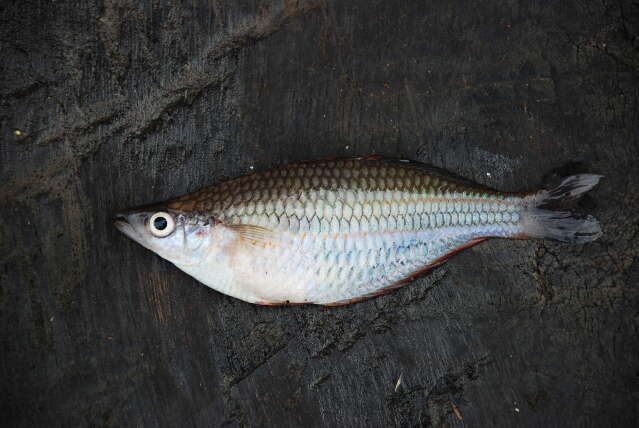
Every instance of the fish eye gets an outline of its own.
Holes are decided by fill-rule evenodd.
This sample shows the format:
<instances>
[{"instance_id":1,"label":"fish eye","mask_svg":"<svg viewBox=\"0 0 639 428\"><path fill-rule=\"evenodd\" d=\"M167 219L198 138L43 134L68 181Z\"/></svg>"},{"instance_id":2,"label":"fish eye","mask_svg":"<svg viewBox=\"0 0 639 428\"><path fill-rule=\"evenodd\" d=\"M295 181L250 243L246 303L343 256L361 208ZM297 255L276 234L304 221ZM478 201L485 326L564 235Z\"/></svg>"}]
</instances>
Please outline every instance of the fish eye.
<instances>
[{"instance_id":1,"label":"fish eye","mask_svg":"<svg viewBox=\"0 0 639 428\"><path fill-rule=\"evenodd\" d=\"M150 217L148 222L148 226L151 233L155 236L160 238L165 237L169 235L174 231L175 227L175 222L173 218L169 213L163 212L157 212Z\"/></svg>"}]
</instances>

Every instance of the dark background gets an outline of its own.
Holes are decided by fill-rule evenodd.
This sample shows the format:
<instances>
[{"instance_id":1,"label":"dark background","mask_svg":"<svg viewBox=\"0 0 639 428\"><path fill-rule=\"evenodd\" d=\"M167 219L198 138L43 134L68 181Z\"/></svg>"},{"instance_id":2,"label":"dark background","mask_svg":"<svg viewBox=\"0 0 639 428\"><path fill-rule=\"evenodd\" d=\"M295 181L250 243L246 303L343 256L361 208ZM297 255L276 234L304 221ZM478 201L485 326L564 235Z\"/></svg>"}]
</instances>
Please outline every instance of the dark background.
<instances>
[{"instance_id":1,"label":"dark background","mask_svg":"<svg viewBox=\"0 0 639 428\"><path fill-rule=\"evenodd\" d=\"M635 1L321 1L107 1L3 1L0 10L0 332L0 413L4 426L561 426L633 426L639 416L639 243L639 38L639 4ZM118 210L173 197L231 177L297 160L372 153L419 159L504 191L541 187L549 171L602 173L607 177L577 208L597 215L606 233L589 245L573 246L546 241L492 241L463 252L441 268L396 292L358 304L338 308L254 306L212 291L114 230L109 219Z\"/></svg>"}]
</instances>

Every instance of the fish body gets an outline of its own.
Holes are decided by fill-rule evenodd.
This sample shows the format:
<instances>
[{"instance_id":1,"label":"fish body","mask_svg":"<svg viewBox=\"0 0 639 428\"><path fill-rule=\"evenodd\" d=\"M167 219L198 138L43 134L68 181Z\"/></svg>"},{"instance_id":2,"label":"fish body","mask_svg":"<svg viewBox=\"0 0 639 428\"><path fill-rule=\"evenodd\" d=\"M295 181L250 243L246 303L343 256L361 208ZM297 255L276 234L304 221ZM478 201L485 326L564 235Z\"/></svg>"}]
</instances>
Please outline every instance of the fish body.
<instances>
[{"instance_id":1,"label":"fish body","mask_svg":"<svg viewBox=\"0 0 639 428\"><path fill-rule=\"evenodd\" d=\"M549 211L540 207L555 200L576 198L595 185L601 176L585 174L568 177L556 189L525 193L499 192L462 179L444 171L420 163L364 157L297 163L227 181L152 207L141 208L119 216L116 225L125 234L165 258L204 284L223 293L252 303L267 304L309 303L331 305L355 302L393 289L408 279L437 265L456 252L489 238L549 238L578 243L596 239L601 233L598 222L593 217L577 218L566 212Z\"/></svg>"}]
</instances>

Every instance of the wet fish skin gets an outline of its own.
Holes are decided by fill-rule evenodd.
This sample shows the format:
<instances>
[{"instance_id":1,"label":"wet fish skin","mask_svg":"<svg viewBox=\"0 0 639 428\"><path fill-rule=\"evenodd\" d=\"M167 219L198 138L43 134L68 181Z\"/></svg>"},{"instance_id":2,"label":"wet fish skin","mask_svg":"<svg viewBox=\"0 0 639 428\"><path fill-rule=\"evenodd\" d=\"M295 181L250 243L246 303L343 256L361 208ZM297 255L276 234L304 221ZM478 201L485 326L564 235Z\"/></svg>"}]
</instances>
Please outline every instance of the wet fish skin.
<instances>
[{"instance_id":1,"label":"wet fish skin","mask_svg":"<svg viewBox=\"0 0 639 428\"><path fill-rule=\"evenodd\" d=\"M211 288L249 302L265 304L301 303L344 304L370 297L392 288L403 280L437 264L456 252L490 237L514 238L545 237L575 242L586 242L597 238L601 233L598 223L592 216L576 220L570 213L548 211L538 207L553 199L578 197L597 183L601 176L586 174L569 177L554 190L528 193L508 193L495 191L420 163L363 157L298 163L224 182L149 208L138 209L121 216L116 226L128 236L165 258ZM157 238L149 230L149 218L158 212L165 212L175 223L175 230L169 236Z\"/></svg>"}]
</instances>

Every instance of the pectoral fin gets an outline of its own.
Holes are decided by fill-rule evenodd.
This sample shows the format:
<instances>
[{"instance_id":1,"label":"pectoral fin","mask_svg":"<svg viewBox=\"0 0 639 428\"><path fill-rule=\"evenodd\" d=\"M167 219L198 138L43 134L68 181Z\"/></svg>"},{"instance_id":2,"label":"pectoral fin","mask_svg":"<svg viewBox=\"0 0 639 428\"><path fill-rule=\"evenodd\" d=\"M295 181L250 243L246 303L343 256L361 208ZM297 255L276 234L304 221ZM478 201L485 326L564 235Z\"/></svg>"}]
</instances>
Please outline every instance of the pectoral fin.
<instances>
[{"instance_id":1,"label":"pectoral fin","mask_svg":"<svg viewBox=\"0 0 639 428\"><path fill-rule=\"evenodd\" d=\"M266 247L274 247L278 245L279 237L278 233L270 229L260 226L245 224L239 224L237 225L225 225L230 229L236 232L245 243Z\"/></svg>"}]
</instances>

